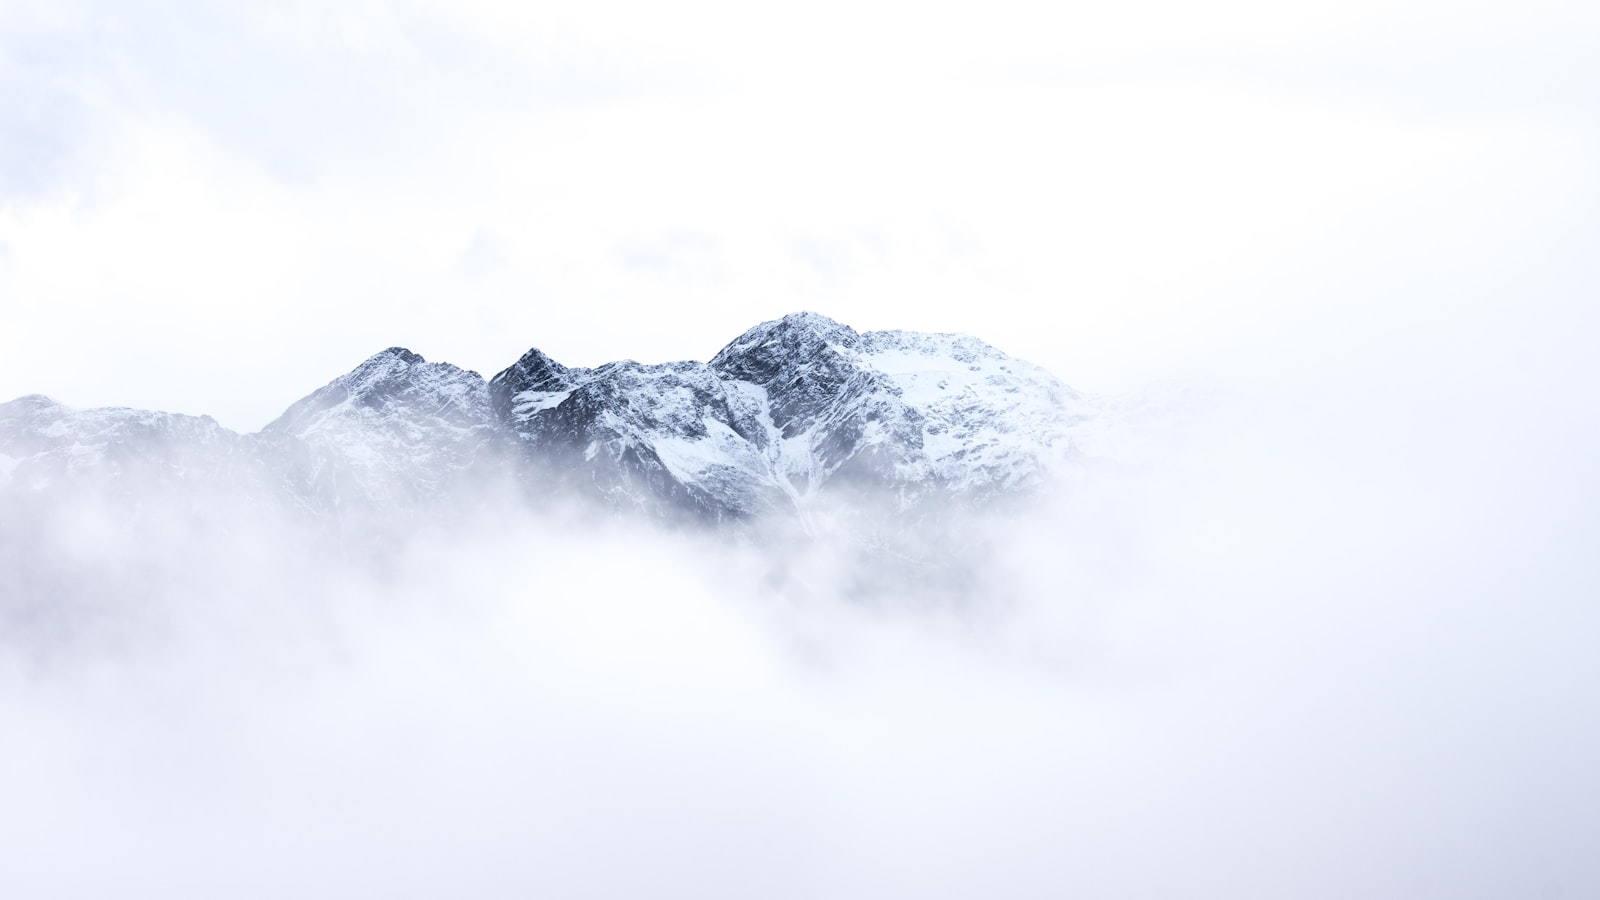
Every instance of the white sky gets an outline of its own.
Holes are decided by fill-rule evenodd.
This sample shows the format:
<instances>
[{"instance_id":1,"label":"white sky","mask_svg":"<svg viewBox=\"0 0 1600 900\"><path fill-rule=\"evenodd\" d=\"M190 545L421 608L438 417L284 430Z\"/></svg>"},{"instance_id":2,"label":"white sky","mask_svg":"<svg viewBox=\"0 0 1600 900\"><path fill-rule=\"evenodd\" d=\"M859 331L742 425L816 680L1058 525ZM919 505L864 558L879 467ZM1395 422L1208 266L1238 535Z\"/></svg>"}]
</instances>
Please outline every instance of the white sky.
<instances>
[{"instance_id":1,"label":"white sky","mask_svg":"<svg viewBox=\"0 0 1600 900\"><path fill-rule=\"evenodd\" d=\"M235 429L258 429L292 401L394 343L491 375L534 345L569 364L707 357L749 325L798 309L816 309L857 327L967 331L1095 392L1191 374L1253 377L1289 366L1359 366L1365 348L1425 340L1442 326L1494 337L1510 322L1534 336L1579 332L1593 317L1600 109L1600 6L1576 3L1438 3L808 4L781 11L718 3L200 2L9 0L0 6L0 399L39 391L76 406L127 405L213 415Z\"/></svg>"},{"instance_id":2,"label":"white sky","mask_svg":"<svg viewBox=\"0 0 1600 900\"><path fill-rule=\"evenodd\" d=\"M802 308L858 326L968 331L1094 392L1189 376L1254 390L1164 450L1153 474L1086 480L1067 509L1000 545L1022 602L988 657L939 642L938 621L818 604L717 606L764 570L724 551L492 527L413 547L375 582L294 564L269 529L119 533L67 516L59 571L115 583L148 569L171 582L153 609L181 629L155 665L117 664L60 685L0 659L0 846L19 849L1 879L73 896L491 895L508 884L599 896L682 896L1593 897L1600 882L1595 547L1600 545L1600 374L1594 361L1600 237L1600 3L806 4L781 13L736 3L213 2L0 0L0 400L37 391L77 406L126 405L208 414L245 431L389 344L492 374L534 345L571 364L706 357L751 324ZM771 635L838 653L829 678L791 675Z\"/></svg>"}]
</instances>

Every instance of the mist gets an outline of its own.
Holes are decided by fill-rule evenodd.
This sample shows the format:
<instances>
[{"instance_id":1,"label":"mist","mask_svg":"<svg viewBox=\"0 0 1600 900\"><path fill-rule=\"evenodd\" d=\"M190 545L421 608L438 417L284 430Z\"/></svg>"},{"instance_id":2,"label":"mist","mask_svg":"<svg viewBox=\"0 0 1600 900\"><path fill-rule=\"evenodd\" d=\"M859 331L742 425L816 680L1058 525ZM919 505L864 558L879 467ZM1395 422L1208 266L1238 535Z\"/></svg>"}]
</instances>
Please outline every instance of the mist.
<instances>
[{"instance_id":1,"label":"mist","mask_svg":"<svg viewBox=\"0 0 1600 900\"><path fill-rule=\"evenodd\" d=\"M1600 898L1600 466L1596 72L1594 4L996 5L970 11L855 4L780 17L707 5L308 4L0 3L0 399L37 390L74 406L128 405L207 414L242 433L275 420L289 398L390 343L485 372L536 344L567 365L705 357L740 326L801 308L868 327L971 332L1100 396L1104 425L1040 496L986 509L926 507L914 523L866 493L779 525L707 531L594 512L486 475L446 507L322 513L263 505L224 460L193 459L184 485L135 470L42 496L5 488L14 460L0 454L0 898L325 898Z\"/></svg>"},{"instance_id":2,"label":"mist","mask_svg":"<svg viewBox=\"0 0 1600 900\"><path fill-rule=\"evenodd\" d=\"M13 553L0 662L0 894L22 897L979 897L1588 897L1600 892L1597 661L1595 411L1580 378L1581 342L1522 317L1440 333L1433 343L1369 340L1345 362L1181 386L1107 404L1116 427L1052 491L1029 506L937 523L965 534L967 582L945 594L819 527L804 535L706 533L491 501L447 521L387 522L380 553L352 553L301 523L244 512L198 527L181 505L135 531L91 494ZM1484 365L1497 351L1529 360L1525 367Z\"/></svg>"}]
</instances>

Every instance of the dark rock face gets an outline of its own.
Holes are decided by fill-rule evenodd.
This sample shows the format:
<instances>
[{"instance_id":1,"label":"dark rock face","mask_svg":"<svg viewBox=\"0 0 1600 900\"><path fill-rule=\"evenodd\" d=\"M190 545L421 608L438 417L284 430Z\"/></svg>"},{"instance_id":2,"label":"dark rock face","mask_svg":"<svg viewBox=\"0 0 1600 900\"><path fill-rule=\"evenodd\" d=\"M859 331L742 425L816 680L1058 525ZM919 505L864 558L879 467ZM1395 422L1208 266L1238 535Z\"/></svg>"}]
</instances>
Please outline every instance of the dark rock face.
<instances>
[{"instance_id":1,"label":"dark rock face","mask_svg":"<svg viewBox=\"0 0 1600 900\"><path fill-rule=\"evenodd\" d=\"M207 418L117 409L72 411L38 395L0 404L0 497L76 484L236 488L316 515L436 507L486 484L517 483L535 498L571 495L653 516L719 522L798 514L863 493L902 507L1025 490L1071 451L1073 430L1090 417L1088 406L1051 375L966 336L897 332L859 332L818 314L800 313L752 327L708 362L612 363L592 369L566 368L535 348L490 380L398 347L385 350L301 400L256 435L236 435Z\"/></svg>"},{"instance_id":2,"label":"dark rock face","mask_svg":"<svg viewBox=\"0 0 1600 900\"><path fill-rule=\"evenodd\" d=\"M828 412L881 387L845 353L856 348L860 338L854 330L815 314L801 313L751 329L717 354L709 366L721 376L759 385L769 397L772 417L784 438L791 438L818 425Z\"/></svg>"},{"instance_id":3,"label":"dark rock face","mask_svg":"<svg viewBox=\"0 0 1600 900\"><path fill-rule=\"evenodd\" d=\"M535 348L528 351L517 363L496 375L490 382L489 389L493 409L500 421L509 421L513 414L513 396L529 392L550 394L571 390L590 370L569 370Z\"/></svg>"},{"instance_id":4,"label":"dark rock face","mask_svg":"<svg viewBox=\"0 0 1600 900\"><path fill-rule=\"evenodd\" d=\"M567 389L558 393L527 391L516 394L510 426L522 439L531 474L567 490L575 488L618 505L665 513L680 512L711 520L752 515L778 507L782 495L770 481L756 444L767 435L759 410L700 363L684 362L648 365L625 360L590 370L567 370Z\"/></svg>"}]
</instances>

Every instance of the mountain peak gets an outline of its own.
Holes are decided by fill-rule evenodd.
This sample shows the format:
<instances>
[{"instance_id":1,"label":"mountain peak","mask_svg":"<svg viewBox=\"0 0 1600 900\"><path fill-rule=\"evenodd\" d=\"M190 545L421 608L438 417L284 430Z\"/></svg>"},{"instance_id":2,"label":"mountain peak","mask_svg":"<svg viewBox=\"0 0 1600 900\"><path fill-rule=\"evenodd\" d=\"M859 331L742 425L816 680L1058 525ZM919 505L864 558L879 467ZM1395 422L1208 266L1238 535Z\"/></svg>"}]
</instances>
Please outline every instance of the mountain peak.
<instances>
[{"instance_id":1,"label":"mountain peak","mask_svg":"<svg viewBox=\"0 0 1600 900\"><path fill-rule=\"evenodd\" d=\"M746 336L758 333L766 335L769 339L784 340L803 340L811 338L835 344L849 346L854 344L858 336L854 329L822 314L808 311L803 311L785 315L779 319L763 323L747 332Z\"/></svg>"},{"instance_id":2,"label":"mountain peak","mask_svg":"<svg viewBox=\"0 0 1600 900\"><path fill-rule=\"evenodd\" d=\"M0 407L31 410L65 409L64 405L43 394L34 393L21 396L4 403L0 403Z\"/></svg>"},{"instance_id":3,"label":"mountain peak","mask_svg":"<svg viewBox=\"0 0 1600 900\"><path fill-rule=\"evenodd\" d=\"M419 364L427 361L420 355L401 346L392 346L375 355L371 359L393 358L398 359L408 364Z\"/></svg>"},{"instance_id":4,"label":"mountain peak","mask_svg":"<svg viewBox=\"0 0 1600 900\"><path fill-rule=\"evenodd\" d=\"M573 490L623 506L718 520L809 508L820 497L868 489L907 504L919 497L976 497L1031 485L1070 451L1078 423L1089 413L1076 396L1048 373L964 335L892 331L860 332L817 312L797 312L754 326L722 349L709 363L675 362L646 365L624 359L595 368L568 368L535 347L490 379L393 345L298 401L258 435L245 437L261 478L287 485L297 503L334 511L353 497L390 509L416 498L443 498L472 473L514 471L537 494ZM211 441L214 423L114 410L89 411L57 428L62 408L36 394L0 406L0 450L14 457L53 453L68 461L70 447L111 440L134 446L127 435L170 434L173 441ZM225 435L215 439L223 458L237 450Z\"/></svg>"},{"instance_id":5,"label":"mountain peak","mask_svg":"<svg viewBox=\"0 0 1600 900\"><path fill-rule=\"evenodd\" d=\"M353 394L366 392L376 386L398 379L404 379L412 368L427 363L423 357L403 347L393 346L372 355L345 374L336 378L322 389L348 392Z\"/></svg>"},{"instance_id":6,"label":"mountain peak","mask_svg":"<svg viewBox=\"0 0 1600 900\"><path fill-rule=\"evenodd\" d=\"M359 378L369 373L402 371L410 367L427 363L424 357L404 347L392 346L370 356L349 373L346 377Z\"/></svg>"},{"instance_id":7,"label":"mountain peak","mask_svg":"<svg viewBox=\"0 0 1600 900\"><path fill-rule=\"evenodd\" d=\"M536 348L530 348L516 363L495 375L489 382L489 395L492 406L502 417L510 417L516 403L515 397L528 393L556 395L573 389L587 370L574 370L567 368Z\"/></svg>"},{"instance_id":8,"label":"mountain peak","mask_svg":"<svg viewBox=\"0 0 1600 900\"><path fill-rule=\"evenodd\" d=\"M429 363L422 356L403 347L393 346L371 356L349 372L335 379L293 405L264 429L269 432L286 432L303 435L313 429L362 409L377 411L408 403L445 402L451 398L483 392L483 380L479 374L447 363Z\"/></svg>"},{"instance_id":9,"label":"mountain peak","mask_svg":"<svg viewBox=\"0 0 1600 900\"><path fill-rule=\"evenodd\" d=\"M779 320L763 324L774 324L792 328L805 328L815 330L821 330L850 329L837 321L825 315L811 311L799 311L782 316Z\"/></svg>"},{"instance_id":10,"label":"mountain peak","mask_svg":"<svg viewBox=\"0 0 1600 900\"><path fill-rule=\"evenodd\" d=\"M836 348L852 348L860 338L854 330L825 316L811 312L798 312L755 326L722 349L709 363L712 369L726 376L758 384L765 384L780 372L798 362L803 363L837 355Z\"/></svg>"},{"instance_id":11,"label":"mountain peak","mask_svg":"<svg viewBox=\"0 0 1600 900\"><path fill-rule=\"evenodd\" d=\"M568 389L572 386L568 368L559 363L537 348L530 348L516 363L494 376L490 383L496 385L507 384L517 391L532 390L545 390L554 391Z\"/></svg>"}]
</instances>

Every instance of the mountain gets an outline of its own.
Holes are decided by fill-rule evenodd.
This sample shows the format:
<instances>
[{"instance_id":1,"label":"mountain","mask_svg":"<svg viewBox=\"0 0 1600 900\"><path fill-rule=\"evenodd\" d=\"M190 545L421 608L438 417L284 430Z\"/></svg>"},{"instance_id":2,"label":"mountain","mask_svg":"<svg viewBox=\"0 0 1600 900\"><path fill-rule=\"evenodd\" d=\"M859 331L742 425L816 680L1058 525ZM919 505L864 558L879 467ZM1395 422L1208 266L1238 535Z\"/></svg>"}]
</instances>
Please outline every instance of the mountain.
<instances>
[{"instance_id":1,"label":"mountain","mask_svg":"<svg viewBox=\"0 0 1600 900\"><path fill-rule=\"evenodd\" d=\"M593 368L567 368L535 348L491 379L396 347L385 350L297 402L259 433L239 436L207 418L119 409L72 411L36 394L0 405L0 498L82 489L143 498L150 491L197 496L211 490L241 491L314 516L436 508L466 501L467 492L516 485L534 504L574 497L659 518L719 523L798 518L871 499L873 504L911 515L931 504L979 505L1036 488L1074 454L1078 435L1095 417L1094 407L1047 372L968 336L897 331L859 332L818 314L800 313L757 325L705 362L638 363L627 359Z\"/></svg>"},{"instance_id":2,"label":"mountain","mask_svg":"<svg viewBox=\"0 0 1600 900\"><path fill-rule=\"evenodd\" d=\"M1072 451L1071 431L1092 417L1092 406L1043 369L1010 357L971 336L890 331L861 333L817 314L801 313L758 325L729 344L708 363L680 362L646 366L628 360L591 369L567 369L535 349L490 381L495 410L521 441L531 471L626 506L684 508L719 520L801 510L843 489L868 490L906 506L928 496L981 497L1031 487Z\"/></svg>"},{"instance_id":3,"label":"mountain","mask_svg":"<svg viewBox=\"0 0 1600 900\"><path fill-rule=\"evenodd\" d=\"M141 485L171 490L196 490L237 481L256 468L248 441L209 418L122 408L72 410L42 395L29 395L0 405L0 487L17 494L52 488L73 488L117 493Z\"/></svg>"},{"instance_id":4,"label":"mountain","mask_svg":"<svg viewBox=\"0 0 1600 900\"><path fill-rule=\"evenodd\" d=\"M487 385L480 374L445 363L428 363L421 355L394 346L377 354L293 405L256 436L261 445L272 448L291 493L315 508L336 508L348 503L383 508L409 505L448 493L485 465L506 435L490 406Z\"/></svg>"}]
</instances>

